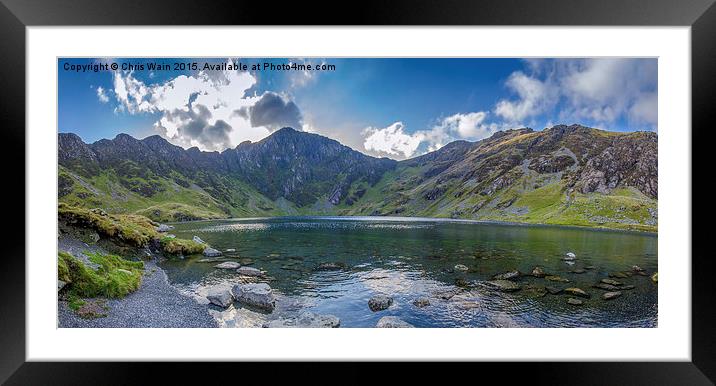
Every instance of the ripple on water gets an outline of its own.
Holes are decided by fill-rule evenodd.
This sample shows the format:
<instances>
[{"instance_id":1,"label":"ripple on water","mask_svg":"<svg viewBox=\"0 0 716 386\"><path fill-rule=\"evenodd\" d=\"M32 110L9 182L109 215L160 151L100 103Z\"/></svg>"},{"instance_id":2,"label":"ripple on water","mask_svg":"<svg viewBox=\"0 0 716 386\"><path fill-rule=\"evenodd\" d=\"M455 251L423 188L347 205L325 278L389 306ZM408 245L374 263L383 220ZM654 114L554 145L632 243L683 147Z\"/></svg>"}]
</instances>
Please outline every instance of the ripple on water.
<instances>
[{"instance_id":1,"label":"ripple on water","mask_svg":"<svg viewBox=\"0 0 716 386\"><path fill-rule=\"evenodd\" d=\"M291 218L214 221L176 225L174 232L177 236L191 238L196 233L216 249L237 248L230 257L264 271L277 299L275 311L269 314L235 304L224 311L210 305L212 315L225 327L255 327L275 318L294 316L304 310L339 316L342 327L373 327L382 316L397 316L417 327L655 327L657 323L657 286L646 277L635 275L621 281L636 287L615 300L601 300L601 291L590 286L613 272L631 269L631 265L639 265L650 274L657 271L656 237L647 235L544 227L523 227L442 221L386 219L307 219ZM163 265L171 282L182 292L204 303L209 290L219 287L229 288L242 280L234 270L214 270L213 264L197 263L197 258L190 257L184 260L168 262ZM549 274L569 279L569 284L528 277L518 279L522 291L508 293L500 292L481 284L496 274L516 269L526 273L539 265ZM592 295L580 307L567 304L568 295L544 294L543 286L557 286L563 288L568 285L582 288ZM375 295L393 296L393 305L387 310L372 313L366 303ZM577 260L570 266L561 259L568 250L577 254ZM418 297L428 297L430 305L418 308L413 303ZM317 270L320 264L335 263L342 269ZM454 269L456 264L466 265L468 272Z\"/></svg>"}]
</instances>

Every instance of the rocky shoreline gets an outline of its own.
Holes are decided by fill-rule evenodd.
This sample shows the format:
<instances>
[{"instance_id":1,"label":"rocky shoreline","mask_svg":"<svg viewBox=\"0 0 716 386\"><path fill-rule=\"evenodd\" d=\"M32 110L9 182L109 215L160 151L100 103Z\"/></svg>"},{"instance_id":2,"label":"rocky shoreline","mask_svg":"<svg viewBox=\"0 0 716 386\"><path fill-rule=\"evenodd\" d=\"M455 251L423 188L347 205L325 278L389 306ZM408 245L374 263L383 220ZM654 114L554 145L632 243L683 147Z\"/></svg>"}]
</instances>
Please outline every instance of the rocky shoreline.
<instances>
[{"instance_id":1,"label":"rocky shoreline","mask_svg":"<svg viewBox=\"0 0 716 386\"><path fill-rule=\"evenodd\" d=\"M144 262L144 273L139 289L120 299L87 299L92 304L98 304L103 310L105 316L94 318L84 318L71 309L67 300L58 299L58 326L62 328L209 328L218 327L217 321L208 313L208 307L197 302L192 298L181 293L169 283L166 273L156 263L157 257L153 256L150 260ZM82 251L103 251L100 247L88 244L70 237L63 236L59 238L59 250L67 252L84 262L88 259Z\"/></svg>"}]
</instances>

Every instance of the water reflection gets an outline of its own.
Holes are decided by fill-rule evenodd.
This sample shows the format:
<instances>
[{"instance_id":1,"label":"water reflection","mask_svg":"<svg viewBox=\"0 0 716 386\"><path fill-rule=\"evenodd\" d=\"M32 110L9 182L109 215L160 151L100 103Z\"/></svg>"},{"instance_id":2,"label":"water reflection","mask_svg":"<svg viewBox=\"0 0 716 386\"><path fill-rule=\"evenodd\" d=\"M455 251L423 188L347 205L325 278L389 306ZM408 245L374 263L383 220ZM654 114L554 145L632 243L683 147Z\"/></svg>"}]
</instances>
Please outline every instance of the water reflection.
<instances>
[{"instance_id":1,"label":"water reflection","mask_svg":"<svg viewBox=\"0 0 716 386\"><path fill-rule=\"evenodd\" d=\"M264 270L268 277L261 279L272 287L277 299L275 311L269 314L235 304L225 311L211 306L211 313L224 327L257 327L270 320L292 316L303 310L339 316L342 327L372 327L383 316L394 315L418 327L654 327L657 322L657 286L646 276L636 275L620 280L636 287L615 300L601 300L602 291L591 287L612 272L628 270L637 264L650 274L657 271L657 239L655 235L567 228L513 226L444 220L384 218L280 218L213 221L177 224L174 233L187 239L197 235L217 249L237 249L223 257L223 261L234 261ZM242 280L235 271L215 269L214 264L201 262L201 256L163 263L173 285L205 304L209 289L230 287ZM517 269L529 273L536 265L548 273L566 279L569 283L551 282L542 278L522 277L518 281L523 290L505 294L483 284L495 274ZM577 307L566 303L567 295L552 295L546 292L546 286L582 288L593 296ZM394 297L393 305L386 311L371 312L366 305L369 298L379 293ZM578 259L570 263L561 259L568 250L577 253ZM419 307L412 303L419 297L429 298L430 306ZM466 272L454 268L458 264L468 267ZM326 264L332 264L333 270L320 269Z\"/></svg>"}]
</instances>

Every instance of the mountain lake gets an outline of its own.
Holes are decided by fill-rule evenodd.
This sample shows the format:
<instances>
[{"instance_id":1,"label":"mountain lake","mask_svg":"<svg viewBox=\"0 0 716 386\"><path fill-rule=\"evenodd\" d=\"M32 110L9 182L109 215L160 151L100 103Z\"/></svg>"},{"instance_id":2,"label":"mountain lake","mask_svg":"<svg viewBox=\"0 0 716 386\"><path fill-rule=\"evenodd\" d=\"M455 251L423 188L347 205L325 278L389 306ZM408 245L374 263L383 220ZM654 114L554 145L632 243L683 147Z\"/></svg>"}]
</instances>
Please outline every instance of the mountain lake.
<instances>
[{"instance_id":1,"label":"mountain lake","mask_svg":"<svg viewBox=\"0 0 716 386\"><path fill-rule=\"evenodd\" d=\"M204 255L168 260L161 264L173 287L207 305L206 296L211 290L253 280L270 284L276 298L275 309L270 313L246 307L237 302L225 309L210 305L209 311L222 327L259 327L270 320L294 317L303 311L339 317L341 327L374 327L382 316L395 316L417 327L657 327L657 283L650 278L657 270L657 234L566 227L514 225L443 219L386 217L280 217L186 222L174 224L173 234L186 239L197 236L224 254L216 262L205 262ZM512 279L521 289L504 293L490 285L493 276L515 270L522 274ZM243 278L233 269L219 269L214 266L223 261L232 261L265 271L263 278ZM372 312L367 301L377 294L393 297L393 303L387 310ZM603 294L611 291L593 287L603 279L618 286L622 295L610 300L603 299ZM572 286L584 290L590 297L581 297L561 291ZM535 267L541 267L546 275L531 275ZM575 260L564 260L569 252L576 255ZM567 303L570 298L582 301L577 305ZM424 303L418 306L413 303L420 297Z\"/></svg>"}]
</instances>

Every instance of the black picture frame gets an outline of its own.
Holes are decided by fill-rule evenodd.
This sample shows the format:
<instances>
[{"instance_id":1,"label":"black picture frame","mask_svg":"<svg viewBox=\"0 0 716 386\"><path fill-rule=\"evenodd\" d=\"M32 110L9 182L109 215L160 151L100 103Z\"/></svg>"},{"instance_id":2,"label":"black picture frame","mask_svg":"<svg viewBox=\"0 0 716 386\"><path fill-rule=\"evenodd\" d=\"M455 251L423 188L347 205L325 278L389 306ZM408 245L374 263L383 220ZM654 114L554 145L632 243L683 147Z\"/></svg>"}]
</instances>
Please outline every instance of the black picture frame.
<instances>
[{"instance_id":1,"label":"black picture frame","mask_svg":"<svg viewBox=\"0 0 716 386\"><path fill-rule=\"evenodd\" d=\"M557 384L713 384L716 380L716 321L714 309L714 259L708 252L706 242L710 229L707 220L713 210L706 200L712 191L707 187L713 174L709 157L713 143L714 93L716 89L716 7L711 0L668 1L664 0L521 0L373 1L343 3L320 0L307 2L210 1L135 1L83 0L68 2L45 0L0 0L0 92L0 120L2 129L2 165L7 181L13 181L6 191L6 212L13 223L2 232L7 241L1 264L0 283L2 298L0 305L0 381L9 384L138 384L148 380L142 374L149 371L162 373L167 384L173 376L186 380L187 364L179 371L172 364L68 363L25 362L25 245L18 240L25 240L25 212L18 203L33 204L25 199L25 170L19 168L20 160L25 160L25 52L27 26L100 25L383 25L524 25L691 26L692 100L692 127L679 130L692 130L692 207L698 209L692 213L692 362L510 363L469 364L469 373L487 372L496 375L507 374L510 381ZM274 364L260 370L250 364L257 374L280 373L290 377L300 374L325 374L325 369L316 364L286 364L293 369L277 372ZM353 382L374 380L375 373L351 366L340 376ZM213 375L240 369L242 365L223 364L212 370ZM405 375L393 368L385 368L395 376ZM680 259L688 256L662 256L663 259Z\"/></svg>"}]
</instances>

